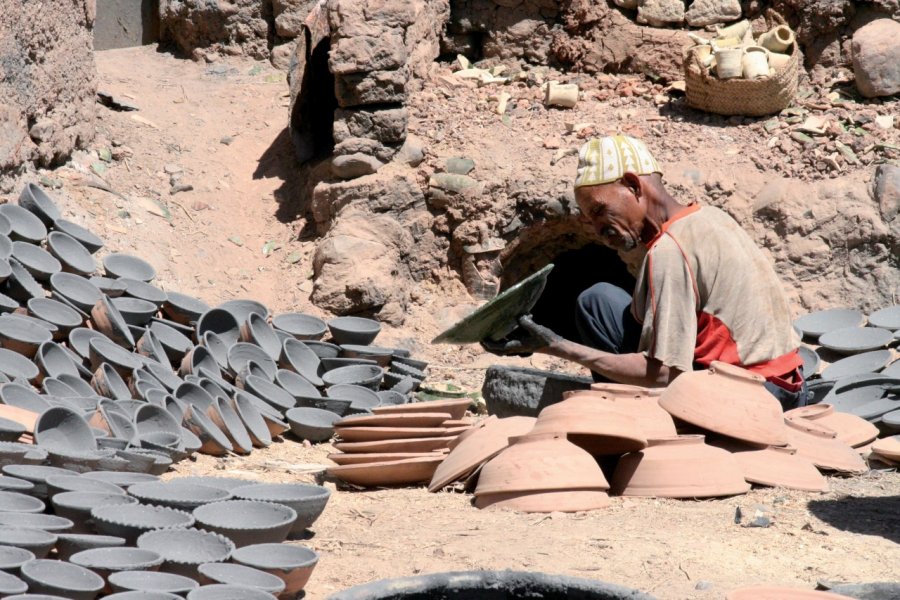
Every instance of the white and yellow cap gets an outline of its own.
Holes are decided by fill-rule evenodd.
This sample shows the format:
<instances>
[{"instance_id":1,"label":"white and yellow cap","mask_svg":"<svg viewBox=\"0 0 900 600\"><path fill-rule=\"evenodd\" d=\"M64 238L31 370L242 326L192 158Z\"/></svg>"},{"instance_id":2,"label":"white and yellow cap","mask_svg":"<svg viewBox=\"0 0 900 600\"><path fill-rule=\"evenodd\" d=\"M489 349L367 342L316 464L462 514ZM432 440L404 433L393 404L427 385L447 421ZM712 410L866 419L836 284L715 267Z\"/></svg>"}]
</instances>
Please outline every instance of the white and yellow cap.
<instances>
[{"instance_id":1,"label":"white and yellow cap","mask_svg":"<svg viewBox=\"0 0 900 600\"><path fill-rule=\"evenodd\" d=\"M627 172L643 175L661 172L658 164L644 142L629 136L617 135L591 139L580 148L575 187L592 186L618 181Z\"/></svg>"}]
</instances>

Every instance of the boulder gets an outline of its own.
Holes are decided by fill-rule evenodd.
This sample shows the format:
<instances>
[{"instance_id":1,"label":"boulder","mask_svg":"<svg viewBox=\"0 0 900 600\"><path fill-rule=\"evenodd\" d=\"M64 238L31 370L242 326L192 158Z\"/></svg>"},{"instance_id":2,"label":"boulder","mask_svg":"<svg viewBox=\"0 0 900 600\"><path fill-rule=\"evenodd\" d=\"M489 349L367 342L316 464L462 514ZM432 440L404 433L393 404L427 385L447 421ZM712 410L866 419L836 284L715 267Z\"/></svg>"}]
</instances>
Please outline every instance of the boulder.
<instances>
[{"instance_id":1,"label":"boulder","mask_svg":"<svg viewBox=\"0 0 900 600\"><path fill-rule=\"evenodd\" d=\"M900 91L900 24L890 19L878 19L857 30L852 37L852 61L857 87L862 95L869 98L894 95Z\"/></svg>"},{"instance_id":2,"label":"boulder","mask_svg":"<svg viewBox=\"0 0 900 600\"><path fill-rule=\"evenodd\" d=\"M685 4L684 0L645 0L638 8L637 22L657 27L663 27L669 25L675 25L683 23L685 19Z\"/></svg>"},{"instance_id":3,"label":"boulder","mask_svg":"<svg viewBox=\"0 0 900 600\"><path fill-rule=\"evenodd\" d=\"M563 393L568 391L589 389L592 382L592 378L527 368L507 367L494 364L486 370L482 393L486 403L488 413L503 418L514 416L527 416L536 417L544 407L561 401Z\"/></svg>"},{"instance_id":4,"label":"boulder","mask_svg":"<svg viewBox=\"0 0 900 600\"><path fill-rule=\"evenodd\" d=\"M685 14L685 19L688 25L695 27L705 27L711 25L730 22L739 19L742 15L741 3L737 0L694 0Z\"/></svg>"}]
</instances>

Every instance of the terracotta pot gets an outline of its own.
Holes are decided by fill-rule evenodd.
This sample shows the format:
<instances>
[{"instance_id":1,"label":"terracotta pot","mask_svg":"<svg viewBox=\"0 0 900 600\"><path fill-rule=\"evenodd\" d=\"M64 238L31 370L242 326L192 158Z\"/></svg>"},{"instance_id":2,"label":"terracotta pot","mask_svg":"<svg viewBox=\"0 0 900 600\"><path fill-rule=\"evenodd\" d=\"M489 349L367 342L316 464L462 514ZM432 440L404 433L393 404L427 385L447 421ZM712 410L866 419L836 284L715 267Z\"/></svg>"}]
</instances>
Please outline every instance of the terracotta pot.
<instances>
[{"instance_id":1,"label":"terracotta pot","mask_svg":"<svg viewBox=\"0 0 900 600\"><path fill-rule=\"evenodd\" d=\"M329 475L355 485L366 487L408 485L426 482L432 478L437 467L444 458L444 454L436 453L434 457L429 457L370 463L353 464L327 468Z\"/></svg>"},{"instance_id":2,"label":"terracotta pot","mask_svg":"<svg viewBox=\"0 0 900 600\"><path fill-rule=\"evenodd\" d=\"M827 492L829 488L827 481L809 460L796 454L796 449L789 447L770 447L762 449L746 446L742 448L736 446L725 448L732 452L742 470L745 480L755 484L816 492Z\"/></svg>"},{"instance_id":3,"label":"terracotta pot","mask_svg":"<svg viewBox=\"0 0 900 600\"><path fill-rule=\"evenodd\" d=\"M760 45L772 52L783 53L787 52L790 48L794 41L795 37L793 33L789 27L785 25L779 25L769 31L762 34L759 39Z\"/></svg>"},{"instance_id":4,"label":"terracotta pot","mask_svg":"<svg viewBox=\"0 0 900 600\"><path fill-rule=\"evenodd\" d=\"M544 408L539 415L532 433L565 433L570 441L593 455L615 455L638 450L647 447L647 441L637 426L636 420L593 398L582 396L571 398Z\"/></svg>"},{"instance_id":5,"label":"terracotta pot","mask_svg":"<svg viewBox=\"0 0 900 600\"><path fill-rule=\"evenodd\" d=\"M493 494L486 494L475 499L475 506L480 509L491 508L512 510L522 512L578 512L603 508L611 504L607 492L596 490L560 490L543 492L517 492Z\"/></svg>"},{"instance_id":6,"label":"terracotta pot","mask_svg":"<svg viewBox=\"0 0 900 600\"><path fill-rule=\"evenodd\" d=\"M896 435L891 437L877 440L872 446L872 452L878 456L883 457L890 461L896 462L900 462L900 436Z\"/></svg>"},{"instance_id":7,"label":"terracotta pot","mask_svg":"<svg viewBox=\"0 0 900 600\"><path fill-rule=\"evenodd\" d=\"M615 384L593 384L591 390L585 391L575 391L564 393L563 398L585 397L603 403L635 420L638 430L645 439L669 437L677 434L673 418L659 404L659 399L662 389L655 389Z\"/></svg>"},{"instance_id":8,"label":"terracotta pot","mask_svg":"<svg viewBox=\"0 0 900 600\"><path fill-rule=\"evenodd\" d=\"M665 389L659 400L660 406L675 417L704 429L754 444L782 446L788 442L781 405L764 387L764 379L742 368L715 361L708 370L683 373Z\"/></svg>"},{"instance_id":9,"label":"terracotta pot","mask_svg":"<svg viewBox=\"0 0 900 600\"><path fill-rule=\"evenodd\" d=\"M854 449L845 443L838 440L831 435L810 429L809 424L815 424L804 419L786 419L789 445L797 449L797 455L805 458L821 469L833 470L838 472L859 474L868 471L866 463Z\"/></svg>"},{"instance_id":10,"label":"terracotta pot","mask_svg":"<svg viewBox=\"0 0 900 600\"><path fill-rule=\"evenodd\" d=\"M835 411L830 404L815 404L794 409L785 413L785 418L790 420L803 419L825 427L835 432L837 440L854 447L863 446L878 438L879 430L875 425L853 414Z\"/></svg>"},{"instance_id":11,"label":"terracotta pot","mask_svg":"<svg viewBox=\"0 0 900 600\"><path fill-rule=\"evenodd\" d=\"M742 469L730 452L704 444L704 436L692 435L652 440L649 447L642 451L624 456L619 461L612 480L612 488L616 493L626 496L637 496L683 498L694 498L724 496L746 493L751 487L744 479Z\"/></svg>"}]
</instances>

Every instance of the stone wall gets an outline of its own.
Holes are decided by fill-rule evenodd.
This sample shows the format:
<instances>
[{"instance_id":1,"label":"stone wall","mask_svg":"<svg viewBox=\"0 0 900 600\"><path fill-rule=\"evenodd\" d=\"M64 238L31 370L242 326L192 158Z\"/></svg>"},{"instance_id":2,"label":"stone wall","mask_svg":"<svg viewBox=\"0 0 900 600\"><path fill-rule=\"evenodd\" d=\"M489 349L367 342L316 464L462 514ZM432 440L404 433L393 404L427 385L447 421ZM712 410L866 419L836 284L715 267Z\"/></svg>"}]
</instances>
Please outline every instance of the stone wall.
<instances>
[{"instance_id":1,"label":"stone wall","mask_svg":"<svg viewBox=\"0 0 900 600\"><path fill-rule=\"evenodd\" d=\"M0 0L0 180L30 161L45 166L64 161L74 149L82 147L94 137L97 81L92 42L92 31L95 15L95 0L55 0L52 5L26 0Z\"/></svg>"}]
</instances>

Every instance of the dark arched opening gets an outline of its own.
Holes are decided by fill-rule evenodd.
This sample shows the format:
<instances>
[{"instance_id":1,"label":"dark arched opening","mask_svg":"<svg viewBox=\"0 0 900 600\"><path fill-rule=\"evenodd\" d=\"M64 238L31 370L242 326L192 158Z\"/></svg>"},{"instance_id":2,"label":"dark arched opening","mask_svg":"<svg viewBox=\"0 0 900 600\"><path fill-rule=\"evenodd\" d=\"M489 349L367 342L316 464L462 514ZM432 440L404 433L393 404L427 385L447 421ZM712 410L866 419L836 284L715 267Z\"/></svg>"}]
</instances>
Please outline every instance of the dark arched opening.
<instances>
[{"instance_id":1,"label":"dark arched opening","mask_svg":"<svg viewBox=\"0 0 900 600\"><path fill-rule=\"evenodd\" d=\"M298 64L292 66L292 76L301 78L299 91L295 98L290 121L292 137L298 159L301 164L329 156L335 147L332 133L335 111L338 105L335 95L335 79L328 67L328 55L330 47L330 38L324 37L314 46L305 58L298 53ZM307 48L311 41L308 30L306 36Z\"/></svg>"}]
</instances>

